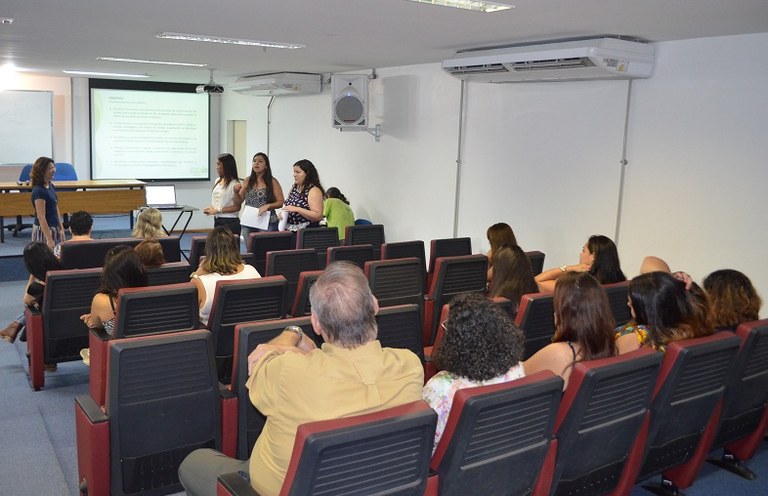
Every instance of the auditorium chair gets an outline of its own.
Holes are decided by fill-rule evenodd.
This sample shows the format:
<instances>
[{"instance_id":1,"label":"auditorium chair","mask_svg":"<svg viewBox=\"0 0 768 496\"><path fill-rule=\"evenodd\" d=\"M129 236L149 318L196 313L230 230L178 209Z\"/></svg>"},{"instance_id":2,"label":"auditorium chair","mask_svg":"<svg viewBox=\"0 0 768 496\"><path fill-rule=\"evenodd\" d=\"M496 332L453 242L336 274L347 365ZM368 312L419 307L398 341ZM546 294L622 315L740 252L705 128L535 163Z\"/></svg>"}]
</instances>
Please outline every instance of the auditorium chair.
<instances>
[{"instance_id":1,"label":"auditorium chair","mask_svg":"<svg viewBox=\"0 0 768 496\"><path fill-rule=\"evenodd\" d=\"M136 337L111 341L107 347L107 400L103 407L87 394L75 396L75 421L77 445L78 483L81 493L91 496L126 495L154 495L174 493L183 490L178 478L178 466L189 453L198 448L212 448L228 453L234 452L223 444L221 416L223 393L217 381L212 336L205 329L168 334Z\"/></svg>"},{"instance_id":2,"label":"auditorium chair","mask_svg":"<svg viewBox=\"0 0 768 496\"><path fill-rule=\"evenodd\" d=\"M207 240L207 236L192 236L191 238L189 256L189 262L192 272L197 270L201 259L205 254L205 245Z\"/></svg>"},{"instance_id":3,"label":"auditorium chair","mask_svg":"<svg viewBox=\"0 0 768 496\"><path fill-rule=\"evenodd\" d=\"M102 329L90 329L88 346L90 350L89 388L91 397L100 405L104 405L107 376L107 358L108 346L110 342L130 337L169 333L200 329L199 318L198 293L197 288L190 282L160 286L125 288L119 290L115 310L115 321L114 332L111 337Z\"/></svg>"},{"instance_id":4,"label":"auditorium chair","mask_svg":"<svg viewBox=\"0 0 768 496\"><path fill-rule=\"evenodd\" d=\"M532 271L534 276L540 274L543 270L545 255L542 251L529 251L525 253L531 264Z\"/></svg>"},{"instance_id":5,"label":"auditorium chair","mask_svg":"<svg viewBox=\"0 0 768 496\"><path fill-rule=\"evenodd\" d=\"M486 289L488 259L483 255L467 255L439 258L435 265L435 273L429 290L425 297L424 316L424 345L431 345L434 341L439 323L440 312L444 304L448 303L456 294L471 292L484 293Z\"/></svg>"},{"instance_id":6,"label":"auditorium chair","mask_svg":"<svg viewBox=\"0 0 768 496\"><path fill-rule=\"evenodd\" d=\"M441 438L431 459L431 474L426 496L500 495L526 495L531 493L540 472L551 442L554 423L564 381L550 371L543 371L521 379L498 384L460 389L455 393L449 416Z\"/></svg>"},{"instance_id":7,"label":"auditorium chair","mask_svg":"<svg viewBox=\"0 0 768 496\"><path fill-rule=\"evenodd\" d=\"M421 306L414 304L400 305L380 308L376 316L378 327L378 339L383 347L408 349L418 356L422 363L424 362L424 353L422 337L422 319Z\"/></svg>"},{"instance_id":8,"label":"auditorium chair","mask_svg":"<svg viewBox=\"0 0 768 496\"><path fill-rule=\"evenodd\" d=\"M737 329L737 335L743 341L733 370L728 380L724 394L722 411L717 431L709 451L724 449L721 458L706 460L719 467L728 470L748 480L753 480L758 476L741 463L753 457L762 440L768 426L768 349L768 319L742 323Z\"/></svg>"},{"instance_id":9,"label":"auditorium chair","mask_svg":"<svg viewBox=\"0 0 768 496\"><path fill-rule=\"evenodd\" d=\"M321 269L316 271L305 271L300 273L297 288L290 315L296 317L310 315L311 311L311 305L309 297L309 293L312 286L323 272Z\"/></svg>"},{"instance_id":10,"label":"auditorium chair","mask_svg":"<svg viewBox=\"0 0 768 496\"><path fill-rule=\"evenodd\" d=\"M617 494L629 494L636 481L641 481L657 474L662 474L661 485L644 485L643 487L657 494L678 494L678 488L686 488L693 483L695 475L683 465L696 455L697 448L707 450L712 441L713 429L719 419L720 405L727 378L739 348L740 340L729 332L721 332L710 336L673 342L668 345L662 361L659 376L654 387L651 403L650 423L646 435L639 435L631 451L617 488Z\"/></svg>"},{"instance_id":11,"label":"auditorium chair","mask_svg":"<svg viewBox=\"0 0 768 496\"><path fill-rule=\"evenodd\" d=\"M192 270L189 263L184 260L179 262L169 262L157 267L146 268L149 286L155 286L182 283L189 281Z\"/></svg>"},{"instance_id":12,"label":"auditorium chair","mask_svg":"<svg viewBox=\"0 0 768 496\"><path fill-rule=\"evenodd\" d=\"M372 292L377 299L380 307L413 303L423 306L424 296L424 288L423 265L416 257L391 260L377 260L365 262L364 271L367 278Z\"/></svg>"},{"instance_id":13,"label":"auditorium chair","mask_svg":"<svg viewBox=\"0 0 768 496\"><path fill-rule=\"evenodd\" d=\"M318 264L318 269L324 269L326 264L326 254L329 247L339 246L338 228L334 227L321 227L317 228L309 228L297 230L297 240L296 249L313 248L317 250Z\"/></svg>"},{"instance_id":14,"label":"auditorium chair","mask_svg":"<svg viewBox=\"0 0 768 496\"><path fill-rule=\"evenodd\" d=\"M123 245L134 247L143 240L138 238L110 238L106 239L96 239L87 242L61 243L61 262L67 269L83 269L103 266L105 256L109 250L116 246ZM177 262L181 260L180 238L175 236L157 237L157 241L161 244L166 262Z\"/></svg>"},{"instance_id":15,"label":"auditorium chair","mask_svg":"<svg viewBox=\"0 0 768 496\"><path fill-rule=\"evenodd\" d=\"M556 439L551 446L534 496L578 494L597 496L613 493L623 470L629 453L641 430L647 428L651 394L659 372L661 354L647 348L618 356L576 363L572 370L558 410L554 430Z\"/></svg>"},{"instance_id":16,"label":"auditorium chair","mask_svg":"<svg viewBox=\"0 0 768 496\"><path fill-rule=\"evenodd\" d=\"M434 437L437 415L423 400L414 402L372 413L342 418L312 422L300 425L297 431L287 472L280 495L387 495L422 496L426 489L430 455ZM218 476L217 495L253 495L257 493L237 472Z\"/></svg>"},{"instance_id":17,"label":"auditorium chair","mask_svg":"<svg viewBox=\"0 0 768 496\"><path fill-rule=\"evenodd\" d=\"M247 251L253 254L255 259L254 266L261 276L266 275L266 253L272 252L295 249L295 233L287 231L276 231L272 232L251 232L247 241Z\"/></svg>"},{"instance_id":18,"label":"auditorium chair","mask_svg":"<svg viewBox=\"0 0 768 496\"><path fill-rule=\"evenodd\" d=\"M616 326L622 326L632 319L630 310L628 304L628 291L629 281L623 281L615 283L601 285L607 294L609 303L615 322Z\"/></svg>"},{"instance_id":19,"label":"auditorium chair","mask_svg":"<svg viewBox=\"0 0 768 496\"><path fill-rule=\"evenodd\" d=\"M516 317L515 322L522 331L525 337L525 359L529 358L542 348L549 344L554 333L554 319L553 296L551 293L533 293L522 296L519 308Z\"/></svg>"},{"instance_id":20,"label":"auditorium chair","mask_svg":"<svg viewBox=\"0 0 768 496\"><path fill-rule=\"evenodd\" d=\"M346 227L344 244L348 246L369 244L373 247L374 257L377 260L381 258L381 245L385 243L385 239L384 226L380 224L372 224L370 225L355 225Z\"/></svg>"},{"instance_id":21,"label":"auditorium chair","mask_svg":"<svg viewBox=\"0 0 768 496\"><path fill-rule=\"evenodd\" d=\"M81 321L80 316L90 312L92 299L100 285L101 268L49 271L46 278L42 308L38 310L27 307L25 311L29 357L29 376L31 388L36 391L43 387L45 382L44 371L45 364L54 364L62 362L81 360L80 350L88 347L89 335L87 326Z\"/></svg>"},{"instance_id":22,"label":"auditorium chair","mask_svg":"<svg viewBox=\"0 0 768 496\"><path fill-rule=\"evenodd\" d=\"M426 260L424 242L420 240L390 243L384 243L381 247L381 260L388 260L406 258L415 258L419 259L426 287Z\"/></svg>"},{"instance_id":23,"label":"auditorium chair","mask_svg":"<svg viewBox=\"0 0 768 496\"><path fill-rule=\"evenodd\" d=\"M284 295L284 313L286 314L290 312L297 291L298 283L301 272L318 270L317 257L315 249L290 249L292 250L271 251L266 253L266 262L265 271L259 273L263 276L270 276L281 275L285 277L287 283Z\"/></svg>"},{"instance_id":24,"label":"auditorium chair","mask_svg":"<svg viewBox=\"0 0 768 496\"><path fill-rule=\"evenodd\" d=\"M430 245L430 254L427 272L427 287L431 287L431 281L435 271L437 258L467 255L472 255L471 246L471 238L467 237L449 238L431 240Z\"/></svg>"},{"instance_id":25,"label":"auditorium chair","mask_svg":"<svg viewBox=\"0 0 768 496\"><path fill-rule=\"evenodd\" d=\"M284 276L272 276L260 278L241 280L217 280L207 327L214 337L219 382L226 384L230 383L234 346L234 329L237 324L263 320L282 319L285 315L285 295L287 282Z\"/></svg>"},{"instance_id":26,"label":"auditorium chair","mask_svg":"<svg viewBox=\"0 0 768 496\"><path fill-rule=\"evenodd\" d=\"M285 327L293 325L301 327L305 334L305 338L316 338L311 326L310 317L306 316L297 318L279 319L257 322L252 322L235 326L234 356L231 383L229 387L235 397L231 409L227 409L224 420L228 432L236 432L236 457L240 459L247 459L250 455L254 445L264 426L266 419L253 405L250 401L248 391L245 385L248 379L248 356L259 344L266 343L281 334Z\"/></svg>"},{"instance_id":27,"label":"auditorium chair","mask_svg":"<svg viewBox=\"0 0 768 496\"><path fill-rule=\"evenodd\" d=\"M360 245L348 246L348 245L329 248L327 252L327 265L337 261L347 261L355 264L363 270L366 262L374 260L374 250L372 246L368 244L362 244Z\"/></svg>"}]
</instances>

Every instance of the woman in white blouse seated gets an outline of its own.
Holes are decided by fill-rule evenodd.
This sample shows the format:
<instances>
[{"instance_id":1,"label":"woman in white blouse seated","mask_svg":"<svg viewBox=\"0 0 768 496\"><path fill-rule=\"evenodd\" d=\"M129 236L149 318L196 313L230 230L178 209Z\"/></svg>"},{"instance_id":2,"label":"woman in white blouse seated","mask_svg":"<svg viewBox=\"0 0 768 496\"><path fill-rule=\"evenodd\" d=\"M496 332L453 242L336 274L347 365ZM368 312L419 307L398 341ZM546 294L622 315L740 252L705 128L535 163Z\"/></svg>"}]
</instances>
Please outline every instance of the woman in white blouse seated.
<instances>
[{"instance_id":1,"label":"woman in white blouse seated","mask_svg":"<svg viewBox=\"0 0 768 496\"><path fill-rule=\"evenodd\" d=\"M225 226L234 234L239 236L241 232L241 227L239 216L242 199L235 191L235 186L240 185L235 158L229 153L224 153L218 156L217 169L218 178L213 187L211 204L202 211L207 215L214 215L214 227Z\"/></svg>"},{"instance_id":2,"label":"woman in white blouse seated","mask_svg":"<svg viewBox=\"0 0 768 496\"><path fill-rule=\"evenodd\" d=\"M463 388L488 385L506 382L524 377L525 373L521 361L524 351L524 338L522 332L501 308L481 295L468 293L456 296L451 303L448 320L440 324L444 327L444 335L433 355L433 360L440 371L427 382L422 391L422 396L438 414L435 445L439 442L446 425L456 391Z\"/></svg>"},{"instance_id":3,"label":"woman in white blouse seated","mask_svg":"<svg viewBox=\"0 0 768 496\"><path fill-rule=\"evenodd\" d=\"M220 280L239 280L259 278L260 274L250 265L244 264L239 249L239 239L225 227L216 227L207 237L205 247L205 257L201 262L197 271L192 274L192 281L198 289L198 297L200 309L199 319L203 325L207 325L215 292L216 282Z\"/></svg>"}]
</instances>

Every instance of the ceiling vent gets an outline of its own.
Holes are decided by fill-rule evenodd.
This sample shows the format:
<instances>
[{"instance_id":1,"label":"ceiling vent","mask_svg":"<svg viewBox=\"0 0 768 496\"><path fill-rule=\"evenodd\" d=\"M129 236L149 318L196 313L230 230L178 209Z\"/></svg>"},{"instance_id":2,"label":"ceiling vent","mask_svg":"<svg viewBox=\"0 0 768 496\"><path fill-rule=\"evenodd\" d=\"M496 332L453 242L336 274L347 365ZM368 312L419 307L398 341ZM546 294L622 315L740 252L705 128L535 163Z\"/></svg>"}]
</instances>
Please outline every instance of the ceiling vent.
<instances>
[{"instance_id":1,"label":"ceiling vent","mask_svg":"<svg viewBox=\"0 0 768 496\"><path fill-rule=\"evenodd\" d=\"M500 83L525 82L649 78L653 69L655 48L650 44L614 38L600 38L553 42L460 52L450 59L442 62L443 69L455 77L469 81Z\"/></svg>"},{"instance_id":2,"label":"ceiling vent","mask_svg":"<svg viewBox=\"0 0 768 496\"><path fill-rule=\"evenodd\" d=\"M321 93L321 82L322 76L319 74L299 73L284 72L242 77L236 80L230 88L234 92L256 96L272 96L316 94Z\"/></svg>"}]
</instances>

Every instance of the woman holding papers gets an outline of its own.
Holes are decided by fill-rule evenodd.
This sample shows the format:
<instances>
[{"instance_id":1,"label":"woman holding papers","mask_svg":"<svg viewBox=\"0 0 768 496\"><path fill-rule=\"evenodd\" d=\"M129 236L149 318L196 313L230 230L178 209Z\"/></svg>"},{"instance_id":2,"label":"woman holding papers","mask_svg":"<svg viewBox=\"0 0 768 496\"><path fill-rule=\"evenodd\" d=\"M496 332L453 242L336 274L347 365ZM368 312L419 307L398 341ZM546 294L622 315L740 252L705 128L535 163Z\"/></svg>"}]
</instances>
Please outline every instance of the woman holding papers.
<instances>
[{"instance_id":1,"label":"woman holding papers","mask_svg":"<svg viewBox=\"0 0 768 496\"><path fill-rule=\"evenodd\" d=\"M245 201L245 207L241 220L243 237L247 243L250 232L263 230L276 231L278 226L278 218L275 210L283 206L284 198L280 183L273 177L269 157L265 153L259 152L254 155L252 162L252 172L242 185L235 185L235 191L239 197L241 202Z\"/></svg>"},{"instance_id":2,"label":"woman holding papers","mask_svg":"<svg viewBox=\"0 0 768 496\"><path fill-rule=\"evenodd\" d=\"M306 159L302 159L294 164L293 169L295 183L291 189L283 210L288 213L287 220L287 230L294 231L308 227L318 227L323 217L323 202L324 190L320 182L317 170L312 162Z\"/></svg>"},{"instance_id":3,"label":"woman holding papers","mask_svg":"<svg viewBox=\"0 0 768 496\"><path fill-rule=\"evenodd\" d=\"M233 234L240 235L241 229L239 217L240 206L242 202L241 198L235 191L235 187L240 185L235 158L229 153L224 153L218 156L217 169L218 178L214 185L211 204L203 210L205 214L214 216L214 227L222 226L228 228Z\"/></svg>"}]
</instances>

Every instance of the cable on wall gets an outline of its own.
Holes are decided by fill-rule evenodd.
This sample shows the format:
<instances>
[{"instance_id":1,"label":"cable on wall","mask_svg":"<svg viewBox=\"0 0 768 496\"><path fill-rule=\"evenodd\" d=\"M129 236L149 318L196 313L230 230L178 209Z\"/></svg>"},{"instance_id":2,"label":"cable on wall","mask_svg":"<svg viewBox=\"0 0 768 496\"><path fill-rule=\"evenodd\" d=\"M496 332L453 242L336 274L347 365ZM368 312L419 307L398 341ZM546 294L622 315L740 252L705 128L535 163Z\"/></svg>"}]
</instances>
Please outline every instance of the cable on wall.
<instances>
[{"instance_id":1,"label":"cable on wall","mask_svg":"<svg viewBox=\"0 0 768 496\"><path fill-rule=\"evenodd\" d=\"M623 205L624 188L626 167L628 163L627 158L627 151L628 131L631 97L632 81L630 78L627 82L627 89L625 113L622 148L620 164L620 178L618 194L617 209L614 238L614 242L618 247L621 222L621 217Z\"/></svg>"}]
</instances>

